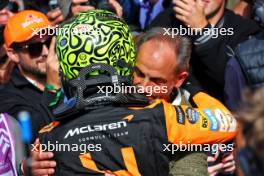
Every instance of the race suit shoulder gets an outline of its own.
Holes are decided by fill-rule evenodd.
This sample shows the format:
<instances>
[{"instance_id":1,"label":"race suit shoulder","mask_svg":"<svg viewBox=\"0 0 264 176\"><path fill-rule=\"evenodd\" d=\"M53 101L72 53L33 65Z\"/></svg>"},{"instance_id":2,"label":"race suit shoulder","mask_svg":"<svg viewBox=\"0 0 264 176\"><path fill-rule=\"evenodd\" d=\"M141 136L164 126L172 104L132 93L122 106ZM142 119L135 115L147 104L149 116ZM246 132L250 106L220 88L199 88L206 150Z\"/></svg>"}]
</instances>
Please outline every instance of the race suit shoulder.
<instances>
[{"instance_id":1,"label":"race suit shoulder","mask_svg":"<svg viewBox=\"0 0 264 176\"><path fill-rule=\"evenodd\" d=\"M143 108L134 108L123 106L123 107L111 105L77 114L60 121L54 122L40 131L40 140L45 149L54 152L54 157L57 163L55 175L112 175L126 176L130 175L137 176L142 175L147 176L151 175L156 176L168 175L169 152L164 151L164 145L171 143L194 143L198 144L207 143L211 144L225 142L231 140L236 135L236 121L226 108L213 98L205 108L197 109L185 106L174 106L162 100L157 100L152 104ZM200 101L204 101L202 92L194 98Z\"/></svg>"},{"instance_id":2,"label":"race suit shoulder","mask_svg":"<svg viewBox=\"0 0 264 176\"><path fill-rule=\"evenodd\" d=\"M216 99L202 92L200 92L193 97L194 103L200 108L196 109L190 107L184 106L172 106L168 102L163 101L164 107L164 111L166 122L167 135L169 142L178 144L177 143L181 142L182 144L187 143L199 144L204 143L210 144L215 143L222 143L231 140L236 135L237 123L235 119L232 115L230 111L221 103Z\"/></svg>"}]
</instances>

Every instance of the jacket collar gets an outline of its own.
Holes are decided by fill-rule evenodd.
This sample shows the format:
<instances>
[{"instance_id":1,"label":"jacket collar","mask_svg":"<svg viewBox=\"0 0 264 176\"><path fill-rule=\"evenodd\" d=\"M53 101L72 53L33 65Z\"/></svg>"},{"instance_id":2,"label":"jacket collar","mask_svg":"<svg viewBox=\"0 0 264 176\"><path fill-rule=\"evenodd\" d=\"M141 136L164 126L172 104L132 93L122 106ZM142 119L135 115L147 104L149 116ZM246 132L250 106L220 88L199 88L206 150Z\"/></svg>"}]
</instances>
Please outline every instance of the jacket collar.
<instances>
[{"instance_id":1,"label":"jacket collar","mask_svg":"<svg viewBox=\"0 0 264 176\"><path fill-rule=\"evenodd\" d=\"M11 80L16 87L30 86L34 86L23 76L22 76L18 68L19 67L15 67L12 72L11 76Z\"/></svg>"}]
</instances>

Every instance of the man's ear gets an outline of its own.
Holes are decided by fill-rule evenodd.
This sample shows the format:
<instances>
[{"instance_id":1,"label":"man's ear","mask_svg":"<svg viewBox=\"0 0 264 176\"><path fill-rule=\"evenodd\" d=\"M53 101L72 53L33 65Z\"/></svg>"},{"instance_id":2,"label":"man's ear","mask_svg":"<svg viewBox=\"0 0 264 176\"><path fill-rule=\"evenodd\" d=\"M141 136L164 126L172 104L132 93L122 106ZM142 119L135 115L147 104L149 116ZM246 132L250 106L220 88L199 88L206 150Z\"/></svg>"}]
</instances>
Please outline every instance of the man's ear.
<instances>
[{"instance_id":1,"label":"man's ear","mask_svg":"<svg viewBox=\"0 0 264 176\"><path fill-rule=\"evenodd\" d=\"M6 45L4 45L7 55L14 63L18 64L19 62L19 58L18 54L14 51L15 50L11 48L7 48Z\"/></svg>"},{"instance_id":2,"label":"man's ear","mask_svg":"<svg viewBox=\"0 0 264 176\"><path fill-rule=\"evenodd\" d=\"M181 87L186 78L188 77L189 73L186 71L182 71L182 73L181 71L177 77L177 79L175 83L175 87L177 88Z\"/></svg>"}]
</instances>

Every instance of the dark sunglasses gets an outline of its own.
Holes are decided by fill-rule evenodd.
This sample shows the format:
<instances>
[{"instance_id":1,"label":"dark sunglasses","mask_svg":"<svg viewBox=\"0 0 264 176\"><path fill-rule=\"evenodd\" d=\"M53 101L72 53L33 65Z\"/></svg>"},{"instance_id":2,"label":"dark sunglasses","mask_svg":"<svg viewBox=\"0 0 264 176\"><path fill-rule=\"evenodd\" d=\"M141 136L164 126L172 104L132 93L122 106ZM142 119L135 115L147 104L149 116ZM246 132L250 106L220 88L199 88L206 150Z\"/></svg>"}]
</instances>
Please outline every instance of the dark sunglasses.
<instances>
[{"instance_id":1,"label":"dark sunglasses","mask_svg":"<svg viewBox=\"0 0 264 176\"><path fill-rule=\"evenodd\" d=\"M30 56L35 57L40 56L41 53L43 49L43 45L46 45L48 49L49 47L52 39L51 37L46 40L41 42L37 42L25 44L21 45L22 44L16 45L15 44L12 48L17 51L21 50L25 50L25 49L29 52Z\"/></svg>"}]
</instances>

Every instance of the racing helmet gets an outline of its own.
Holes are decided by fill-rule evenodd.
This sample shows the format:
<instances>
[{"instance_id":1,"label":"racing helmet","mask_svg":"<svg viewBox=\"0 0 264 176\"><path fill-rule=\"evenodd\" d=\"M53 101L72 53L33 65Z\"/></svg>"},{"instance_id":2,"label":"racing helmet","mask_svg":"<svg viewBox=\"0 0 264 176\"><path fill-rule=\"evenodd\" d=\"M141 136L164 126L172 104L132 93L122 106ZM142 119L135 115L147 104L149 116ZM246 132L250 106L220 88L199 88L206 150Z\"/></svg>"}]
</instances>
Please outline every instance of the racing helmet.
<instances>
[{"instance_id":1,"label":"racing helmet","mask_svg":"<svg viewBox=\"0 0 264 176\"><path fill-rule=\"evenodd\" d=\"M112 66L120 76L129 76L131 75L135 60L135 49L132 35L127 24L120 18L113 13L103 10L91 10L86 12L81 13L60 25L58 29L59 33L56 39L56 51L59 61L62 74L67 80L77 78L81 69L95 63L100 63ZM89 74L94 76L104 74L106 73L98 71L89 72Z\"/></svg>"},{"instance_id":2,"label":"racing helmet","mask_svg":"<svg viewBox=\"0 0 264 176\"><path fill-rule=\"evenodd\" d=\"M56 41L56 53L58 57L60 68L61 80L66 97L69 98L77 97L78 105L79 108L98 102L115 101L119 101L120 95L103 96L99 97L95 90L98 85L107 84L115 85L122 83L131 83L131 76L135 61L135 50L133 38L128 26L124 21L112 12L97 9L81 13L59 25Z\"/></svg>"}]
</instances>

